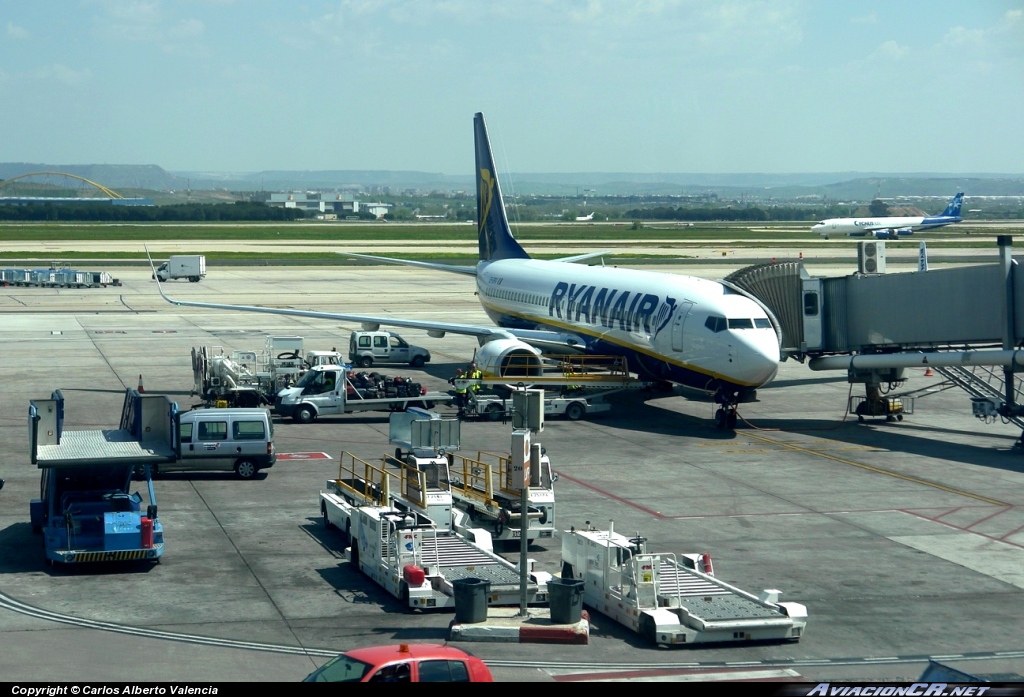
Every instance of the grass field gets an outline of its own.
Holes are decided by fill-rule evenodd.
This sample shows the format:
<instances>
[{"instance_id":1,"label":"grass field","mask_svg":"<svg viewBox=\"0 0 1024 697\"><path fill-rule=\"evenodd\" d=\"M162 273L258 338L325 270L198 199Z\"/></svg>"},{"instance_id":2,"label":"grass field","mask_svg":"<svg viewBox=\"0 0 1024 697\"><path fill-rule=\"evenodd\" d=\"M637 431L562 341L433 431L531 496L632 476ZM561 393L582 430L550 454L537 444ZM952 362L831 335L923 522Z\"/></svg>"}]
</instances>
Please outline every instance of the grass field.
<instances>
[{"instance_id":1,"label":"grass field","mask_svg":"<svg viewBox=\"0 0 1024 697\"><path fill-rule=\"evenodd\" d=\"M213 262L236 264L310 264L347 265L364 263L333 253L349 243L379 242L388 247L405 242L475 245L475 226L468 224L330 223L306 222L280 224L232 223L109 224L105 223L0 223L0 260L24 260L56 257L69 261L100 258L127 263L143 258L141 244L173 241L180 246L175 253L203 253ZM615 257L635 263L686 263L690 251L723 244L735 249L781 249L806 250L810 244L841 254L857 245L858 238L834 238L828 241L809 231L807 222L739 224L733 223L709 223L690 226L648 222L635 229L631 224L586 224L531 223L515 227L515 234L537 259L556 258L564 254L543 252L546 245L569 245L613 249ZM932 250L951 249L992 248L995 234L1024 234L1024 224L994 227L960 225L945 231L886 243L890 254L915 250L923 238ZM468 251L420 252L390 249L380 254L408 259L467 264L475 262L475 254ZM188 242L273 243L256 251L208 251L189 249ZM76 243L77 251L42 251L31 246L55 242ZM138 246L138 251L109 251L110 242L123 243L128 250ZM290 244L290 250L274 251L272 244ZM93 252L83 242L103 242ZM310 250L294 250L307 244Z\"/></svg>"}]
</instances>

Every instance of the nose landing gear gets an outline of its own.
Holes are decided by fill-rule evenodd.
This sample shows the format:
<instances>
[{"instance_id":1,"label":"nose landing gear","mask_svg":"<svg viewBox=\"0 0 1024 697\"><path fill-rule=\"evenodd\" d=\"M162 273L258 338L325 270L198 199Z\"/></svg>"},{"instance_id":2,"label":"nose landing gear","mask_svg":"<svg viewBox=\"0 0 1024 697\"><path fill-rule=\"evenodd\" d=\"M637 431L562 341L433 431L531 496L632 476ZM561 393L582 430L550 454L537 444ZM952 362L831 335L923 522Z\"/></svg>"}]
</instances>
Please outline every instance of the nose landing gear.
<instances>
[{"instance_id":1,"label":"nose landing gear","mask_svg":"<svg viewBox=\"0 0 1024 697\"><path fill-rule=\"evenodd\" d=\"M738 418L737 413L737 407L740 395L736 391L723 389L719 389L715 394L714 398L716 403L720 405L715 414L715 423L717 429L724 430L734 430L736 426Z\"/></svg>"}]
</instances>

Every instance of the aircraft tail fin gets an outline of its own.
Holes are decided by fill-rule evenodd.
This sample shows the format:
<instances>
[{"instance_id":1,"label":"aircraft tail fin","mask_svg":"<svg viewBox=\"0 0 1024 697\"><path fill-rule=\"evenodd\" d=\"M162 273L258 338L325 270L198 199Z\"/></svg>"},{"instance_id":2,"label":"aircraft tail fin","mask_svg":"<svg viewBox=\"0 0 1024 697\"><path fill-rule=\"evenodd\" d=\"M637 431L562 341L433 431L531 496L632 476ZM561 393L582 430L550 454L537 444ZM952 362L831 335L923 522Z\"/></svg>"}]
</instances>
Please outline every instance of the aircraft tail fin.
<instances>
[{"instance_id":1,"label":"aircraft tail fin","mask_svg":"<svg viewBox=\"0 0 1024 697\"><path fill-rule=\"evenodd\" d=\"M941 215L947 217L958 217L960 216L964 192L958 192Z\"/></svg>"},{"instance_id":2,"label":"aircraft tail fin","mask_svg":"<svg viewBox=\"0 0 1024 697\"><path fill-rule=\"evenodd\" d=\"M477 188L477 217L480 261L507 259L526 259L530 257L512 235L508 222L493 160L483 114L478 112L474 118Z\"/></svg>"}]
</instances>

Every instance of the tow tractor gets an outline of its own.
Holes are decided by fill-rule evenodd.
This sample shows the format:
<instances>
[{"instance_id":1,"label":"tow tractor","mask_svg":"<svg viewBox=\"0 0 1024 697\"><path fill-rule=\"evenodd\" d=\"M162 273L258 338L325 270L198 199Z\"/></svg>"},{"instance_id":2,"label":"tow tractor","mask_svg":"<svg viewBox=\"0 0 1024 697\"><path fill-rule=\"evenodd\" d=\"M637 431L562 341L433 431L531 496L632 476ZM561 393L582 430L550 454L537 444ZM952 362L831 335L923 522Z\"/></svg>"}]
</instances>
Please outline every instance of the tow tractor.
<instances>
[{"instance_id":1,"label":"tow tractor","mask_svg":"<svg viewBox=\"0 0 1024 697\"><path fill-rule=\"evenodd\" d=\"M758 597L714 578L709 555L694 554L647 553L645 537L628 538L615 532L612 523L607 531L594 529L588 524L587 529L564 532L562 536L563 578L583 580L583 602L636 632L649 642L663 645L750 641L799 641L806 625L808 609L800 603L779 602L780 590L765 590Z\"/></svg>"},{"instance_id":2,"label":"tow tractor","mask_svg":"<svg viewBox=\"0 0 1024 697\"><path fill-rule=\"evenodd\" d=\"M513 486L513 469L510 457L483 451L471 456L460 454L461 423L455 419L443 419L439 413L410 407L406 412L391 414L388 441L396 446L395 459L399 464L425 473L428 481L450 493L453 508L449 516L452 529L463 534L480 527L489 531L493 541L519 540L521 536L521 492ZM531 469L531 479L527 497L527 541L554 537L555 528L555 499L553 483L557 478L552 471L547 453L541 455L540 469ZM449 523L445 520L434 519L441 526Z\"/></svg>"},{"instance_id":3,"label":"tow tractor","mask_svg":"<svg viewBox=\"0 0 1024 697\"><path fill-rule=\"evenodd\" d=\"M73 563L142 560L157 561L164 553L163 528L157 514L156 499L149 467L161 463L174 462L178 456L177 405L162 396L144 396L129 388L125 395L120 430L64 431L64 398L58 389L49 400L32 400L29 409L30 448L31 462L41 469L41 497L30 502L30 515L33 532L42 532L47 562ZM149 505L143 510L143 497L137 492L128 494L135 467L142 467L148 488Z\"/></svg>"},{"instance_id":4,"label":"tow tractor","mask_svg":"<svg viewBox=\"0 0 1024 697\"><path fill-rule=\"evenodd\" d=\"M379 467L348 453L341 453L338 479L327 481L326 490L320 492L320 506L325 525L342 529L347 546L346 557L350 562L411 609L454 608L454 580L473 578L490 582L489 603L493 605L515 605L520 603L519 568L493 552L490 534L481 529L467 529L464 534L452 530L452 498L448 490L428 478L428 473L385 457ZM530 573L527 596L530 603L547 603L547 583L550 573Z\"/></svg>"}]
</instances>

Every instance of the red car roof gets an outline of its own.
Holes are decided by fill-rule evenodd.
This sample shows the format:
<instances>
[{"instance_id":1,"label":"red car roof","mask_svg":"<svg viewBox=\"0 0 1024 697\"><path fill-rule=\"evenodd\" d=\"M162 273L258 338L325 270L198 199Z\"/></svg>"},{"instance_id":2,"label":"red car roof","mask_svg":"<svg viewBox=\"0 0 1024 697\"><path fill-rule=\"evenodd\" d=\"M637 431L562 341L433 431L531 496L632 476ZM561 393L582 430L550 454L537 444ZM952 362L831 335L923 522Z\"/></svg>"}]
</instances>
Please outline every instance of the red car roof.
<instances>
[{"instance_id":1,"label":"red car roof","mask_svg":"<svg viewBox=\"0 0 1024 697\"><path fill-rule=\"evenodd\" d=\"M346 655L358 660L377 665L391 661L411 658L422 659L464 659L473 655L451 646L435 644L395 644L389 645L363 648L346 651Z\"/></svg>"}]
</instances>

